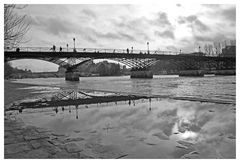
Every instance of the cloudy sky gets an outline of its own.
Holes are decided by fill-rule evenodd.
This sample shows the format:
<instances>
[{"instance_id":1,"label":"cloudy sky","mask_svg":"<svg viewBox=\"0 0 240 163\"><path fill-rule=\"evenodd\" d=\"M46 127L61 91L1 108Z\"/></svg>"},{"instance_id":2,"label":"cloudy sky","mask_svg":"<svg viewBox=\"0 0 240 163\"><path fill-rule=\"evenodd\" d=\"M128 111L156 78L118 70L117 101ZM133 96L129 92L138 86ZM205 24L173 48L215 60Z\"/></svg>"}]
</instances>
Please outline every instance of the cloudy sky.
<instances>
[{"instance_id":1,"label":"cloudy sky","mask_svg":"<svg viewBox=\"0 0 240 163\"><path fill-rule=\"evenodd\" d=\"M147 49L147 41L150 45L150 50L167 50L178 51L181 49L188 52L196 51L199 45L216 41L220 41L236 39L236 6L228 4L226 5L218 5L170 4L154 4L150 5L142 4L120 5L70 5L34 5L32 4L23 9L18 11L18 14L27 14L31 20L31 28L25 37L30 41L20 46L37 46L50 47L53 45L65 47L69 43L69 47L73 47L73 37L76 37L76 47L81 48L102 48L125 49L133 46L136 49ZM53 71L57 69L56 65L50 63L39 61L27 62L23 60L21 61L14 61L13 65L22 68L29 68L35 71ZM43 65L40 68L39 64Z\"/></svg>"}]
</instances>

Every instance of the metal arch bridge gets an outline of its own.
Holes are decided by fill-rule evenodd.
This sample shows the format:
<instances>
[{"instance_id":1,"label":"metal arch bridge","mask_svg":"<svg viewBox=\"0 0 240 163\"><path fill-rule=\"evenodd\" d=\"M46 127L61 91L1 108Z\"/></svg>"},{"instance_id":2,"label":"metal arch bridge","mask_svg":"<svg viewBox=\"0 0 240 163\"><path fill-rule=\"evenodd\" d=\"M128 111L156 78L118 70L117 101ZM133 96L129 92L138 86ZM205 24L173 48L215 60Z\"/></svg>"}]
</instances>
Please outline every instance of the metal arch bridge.
<instances>
[{"instance_id":1,"label":"metal arch bridge","mask_svg":"<svg viewBox=\"0 0 240 163\"><path fill-rule=\"evenodd\" d=\"M127 55L135 54L139 52L139 54L147 54L147 51L140 51L135 50L128 53L127 52L127 50L117 49L104 49L82 48L75 48L75 50L72 48L63 48L61 52L59 51L54 51L50 48L46 47L21 47L19 52L17 52L17 48L7 49L4 50L5 56L5 62L10 61L22 59L36 59L46 61L53 63L54 63L67 69L74 69L78 67L80 65L94 59L107 59L115 61L123 64L131 68L139 68L148 67L154 64L157 60L153 58L123 57L117 56L116 57L111 55L112 56L101 55L103 54L129 54ZM166 54L170 54L172 52L167 51L163 52ZM91 55L94 54L96 55Z\"/></svg>"},{"instance_id":2,"label":"metal arch bridge","mask_svg":"<svg viewBox=\"0 0 240 163\"><path fill-rule=\"evenodd\" d=\"M183 60L188 62L195 61L201 61L205 62L212 61L216 62L229 60L232 61L236 58L227 57L201 56L188 55L188 53L183 53L167 51L155 51L139 50L107 49L83 48L63 48L62 51L54 51L49 47L20 47L18 52L17 48L10 48L12 49L6 48L4 50L4 62L15 60L24 59L37 59L46 61L54 63L63 67L69 70L74 70L80 65L94 59L107 59L119 62L133 69L136 68L147 68L154 64L159 60Z\"/></svg>"}]
</instances>

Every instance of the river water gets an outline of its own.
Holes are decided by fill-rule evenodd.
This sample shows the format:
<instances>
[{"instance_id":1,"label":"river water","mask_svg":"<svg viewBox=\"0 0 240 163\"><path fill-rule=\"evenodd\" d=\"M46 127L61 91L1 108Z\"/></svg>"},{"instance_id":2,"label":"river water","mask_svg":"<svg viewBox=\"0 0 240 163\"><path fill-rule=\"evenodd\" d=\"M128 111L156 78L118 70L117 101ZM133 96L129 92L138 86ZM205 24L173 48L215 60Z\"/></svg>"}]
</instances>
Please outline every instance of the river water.
<instances>
[{"instance_id":1,"label":"river water","mask_svg":"<svg viewBox=\"0 0 240 163\"><path fill-rule=\"evenodd\" d=\"M103 104L94 104L81 106L77 109L72 106L67 107L64 111L60 110L57 113L50 108L43 111L43 109L35 110L28 109L18 116L26 123L32 125L49 129L58 134L64 134L71 138L83 138L83 141L77 142L80 147L85 149L89 149L88 154L99 158L114 158L119 153L125 153L124 158L235 158L236 150L235 140L236 130L235 104L236 96L236 80L235 76L211 76L196 78L172 76L156 76L152 79L130 79L128 75L118 77L81 77L79 82L69 82L61 78L29 79L20 79L15 82L22 83L37 84L45 87L44 90L53 88L103 90L105 91L168 96L168 98L154 99L150 100L137 100L132 103L123 102ZM197 101L179 100L174 100L172 97L194 98ZM201 98L208 102L201 103ZM102 151L97 148L100 144ZM217 104L213 101L221 101ZM89 147L96 147L94 150ZM37 92L40 90L35 87Z\"/></svg>"},{"instance_id":2,"label":"river water","mask_svg":"<svg viewBox=\"0 0 240 163\"><path fill-rule=\"evenodd\" d=\"M79 82L69 82L62 78L51 78L29 79L22 79L17 82L43 85L47 85L72 89L86 89L99 90L119 92L123 92L143 94L160 95L165 95L171 97L190 97L203 99L216 100L220 100L235 103L236 93L236 76L211 76L200 78L192 77L180 77L173 75L154 76L154 79L130 79L129 76L109 77L81 77Z\"/></svg>"}]
</instances>

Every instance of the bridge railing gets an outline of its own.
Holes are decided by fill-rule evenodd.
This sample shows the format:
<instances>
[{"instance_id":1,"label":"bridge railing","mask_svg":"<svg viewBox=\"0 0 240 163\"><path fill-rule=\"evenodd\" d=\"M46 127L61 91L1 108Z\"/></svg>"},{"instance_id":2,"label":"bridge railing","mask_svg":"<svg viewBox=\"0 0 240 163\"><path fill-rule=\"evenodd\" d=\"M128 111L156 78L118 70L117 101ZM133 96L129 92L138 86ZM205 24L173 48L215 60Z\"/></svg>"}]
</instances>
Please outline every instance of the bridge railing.
<instances>
[{"instance_id":1,"label":"bridge railing","mask_svg":"<svg viewBox=\"0 0 240 163\"><path fill-rule=\"evenodd\" d=\"M153 50L144 50L120 49L109 49L91 48L75 48L75 51L74 48L62 48L60 51L60 47L57 47L54 51L52 47L14 47L12 48L5 48L4 51L17 51L17 48L19 48L19 51L36 52L82 52L82 53L86 52L91 53L114 53L118 54L122 53L131 54L149 54L169 55L177 55L180 53L178 52L167 51Z\"/></svg>"},{"instance_id":2,"label":"bridge railing","mask_svg":"<svg viewBox=\"0 0 240 163\"><path fill-rule=\"evenodd\" d=\"M35 52L44 52L51 51L53 50L49 47L15 47L10 48L6 47L8 48L4 48L4 51L17 51L17 48L19 48L20 51Z\"/></svg>"}]
</instances>

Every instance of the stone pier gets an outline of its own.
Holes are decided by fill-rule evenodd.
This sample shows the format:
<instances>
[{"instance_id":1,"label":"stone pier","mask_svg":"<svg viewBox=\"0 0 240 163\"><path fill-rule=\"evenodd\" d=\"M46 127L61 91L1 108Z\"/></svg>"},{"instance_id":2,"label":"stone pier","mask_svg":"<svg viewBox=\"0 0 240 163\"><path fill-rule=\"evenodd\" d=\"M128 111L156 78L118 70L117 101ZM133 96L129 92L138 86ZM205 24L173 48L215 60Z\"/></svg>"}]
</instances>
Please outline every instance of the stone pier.
<instances>
[{"instance_id":1,"label":"stone pier","mask_svg":"<svg viewBox=\"0 0 240 163\"><path fill-rule=\"evenodd\" d=\"M70 72L66 71L65 74L65 80L68 81L79 81L79 74L76 72Z\"/></svg>"},{"instance_id":2,"label":"stone pier","mask_svg":"<svg viewBox=\"0 0 240 163\"><path fill-rule=\"evenodd\" d=\"M141 70L143 71L131 71L131 73L130 77L133 78L147 78L152 79L153 77L153 73L151 71L145 70Z\"/></svg>"},{"instance_id":3,"label":"stone pier","mask_svg":"<svg viewBox=\"0 0 240 163\"><path fill-rule=\"evenodd\" d=\"M216 70L214 74L217 75L236 75L236 70Z\"/></svg>"},{"instance_id":4,"label":"stone pier","mask_svg":"<svg viewBox=\"0 0 240 163\"><path fill-rule=\"evenodd\" d=\"M179 76L183 76L196 77L203 77L204 75L204 71L202 70L184 70L186 71L181 71L179 72Z\"/></svg>"}]
</instances>

